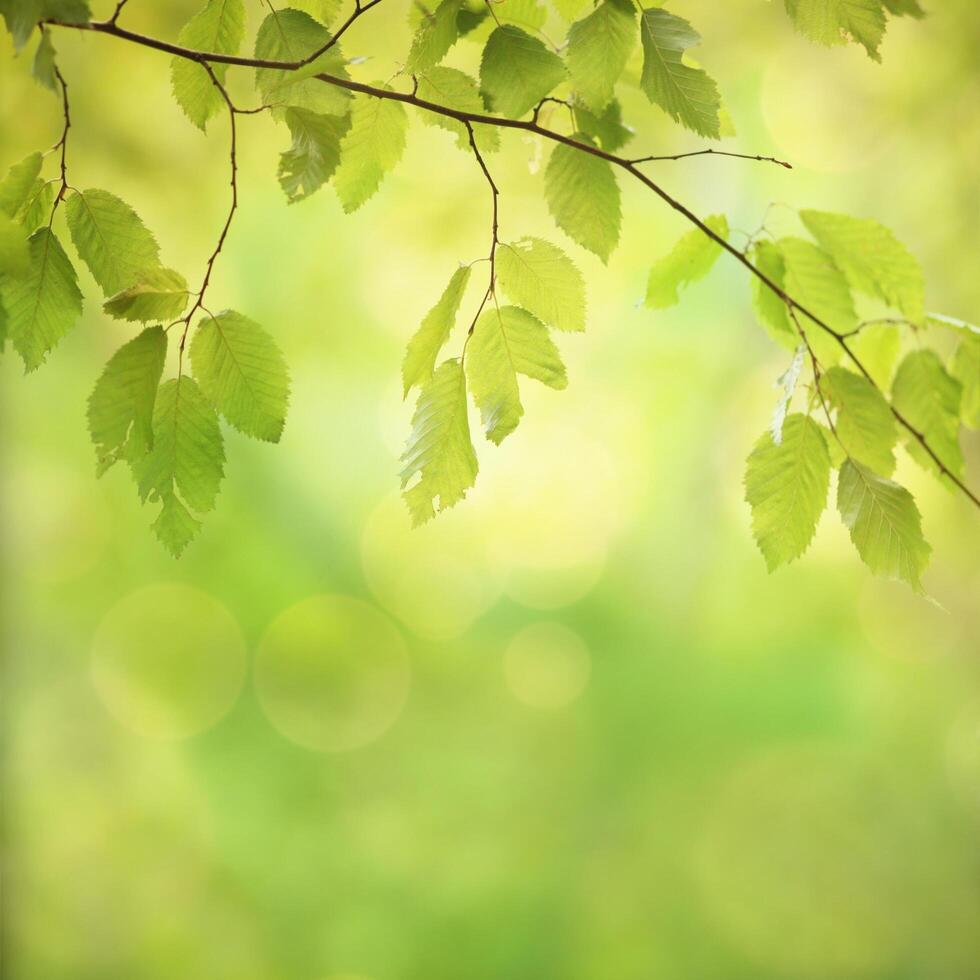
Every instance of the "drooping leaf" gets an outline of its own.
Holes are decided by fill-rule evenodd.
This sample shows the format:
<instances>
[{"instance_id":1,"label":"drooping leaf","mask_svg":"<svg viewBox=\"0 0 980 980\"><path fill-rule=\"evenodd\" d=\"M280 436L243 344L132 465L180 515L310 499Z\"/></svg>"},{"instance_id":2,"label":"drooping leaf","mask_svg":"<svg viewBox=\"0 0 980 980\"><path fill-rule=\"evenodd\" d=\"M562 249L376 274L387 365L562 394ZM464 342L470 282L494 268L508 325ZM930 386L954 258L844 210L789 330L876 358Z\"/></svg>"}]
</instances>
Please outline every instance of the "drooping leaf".
<instances>
[{"instance_id":1,"label":"drooping leaf","mask_svg":"<svg viewBox=\"0 0 980 980\"><path fill-rule=\"evenodd\" d=\"M115 463L132 434L144 452L153 447L153 416L156 397L167 351L167 336L161 326L144 329L137 337L123 345L110 359L96 384L88 403L89 430L96 449L99 476Z\"/></svg>"},{"instance_id":2,"label":"drooping leaf","mask_svg":"<svg viewBox=\"0 0 980 980\"><path fill-rule=\"evenodd\" d=\"M290 202L302 200L320 188L332 175L340 162L341 154L340 146L342 137L346 134L349 124L348 117L316 113L305 109L291 108L285 111L284 117L292 137L292 147L280 155L279 180Z\"/></svg>"},{"instance_id":3,"label":"drooping leaf","mask_svg":"<svg viewBox=\"0 0 980 980\"><path fill-rule=\"evenodd\" d=\"M41 153L35 152L13 165L0 183L0 210L10 217L15 217L27 203L40 173L43 160Z\"/></svg>"},{"instance_id":4,"label":"drooping leaf","mask_svg":"<svg viewBox=\"0 0 980 980\"><path fill-rule=\"evenodd\" d=\"M800 342L800 337L788 314L786 302L763 281L753 275L751 279L753 306L757 318L772 339L785 348L795 350ZM751 258L753 265L778 287L785 290L785 263L779 248L769 240L759 240L752 245Z\"/></svg>"},{"instance_id":5,"label":"drooping leaf","mask_svg":"<svg viewBox=\"0 0 980 980\"><path fill-rule=\"evenodd\" d=\"M432 14L424 14L408 56L407 67L408 71L414 73L426 72L440 63L458 39L459 35L457 21L461 0L443 0Z\"/></svg>"},{"instance_id":6,"label":"drooping leaf","mask_svg":"<svg viewBox=\"0 0 980 980\"><path fill-rule=\"evenodd\" d=\"M5 214L0 211L0 274L5 274L16 277L25 275L30 263L30 258L26 234L23 227Z\"/></svg>"},{"instance_id":7,"label":"drooping leaf","mask_svg":"<svg viewBox=\"0 0 980 980\"><path fill-rule=\"evenodd\" d=\"M450 281L436 305L428 312L419 328L408 343L402 368L404 396L416 385L424 385L432 376L436 359L454 327L457 314L471 274L471 266L460 266L453 274Z\"/></svg>"},{"instance_id":8,"label":"drooping leaf","mask_svg":"<svg viewBox=\"0 0 980 980\"><path fill-rule=\"evenodd\" d=\"M953 357L951 368L952 376L960 383L962 392L960 407L960 415L964 424L973 429L980 429L980 334L966 333L960 342Z\"/></svg>"},{"instance_id":9,"label":"drooping leaf","mask_svg":"<svg viewBox=\"0 0 980 980\"><path fill-rule=\"evenodd\" d=\"M245 13L243 0L208 0L204 8L192 17L178 34L178 44L185 48L223 54L238 54L244 37ZM186 115L195 125L204 130L209 120L225 107L223 97L205 68L191 60L174 56L171 63L171 80L174 96ZM220 81L224 82L227 66L213 63L212 69Z\"/></svg>"},{"instance_id":10,"label":"drooping leaf","mask_svg":"<svg viewBox=\"0 0 980 980\"><path fill-rule=\"evenodd\" d=\"M572 260L559 248L539 238L529 237L512 244L502 244L496 251L496 269L497 283L512 301L527 310L543 322L563 331L581 331L585 329L585 289L582 277Z\"/></svg>"},{"instance_id":11,"label":"drooping leaf","mask_svg":"<svg viewBox=\"0 0 980 980\"><path fill-rule=\"evenodd\" d=\"M56 20L72 24L86 24L91 18L91 12L87 0L0 0L0 11L13 38L15 47L19 49L26 44L38 23L42 20Z\"/></svg>"},{"instance_id":12,"label":"drooping leaf","mask_svg":"<svg viewBox=\"0 0 980 980\"><path fill-rule=\"evenodd\" d=\"M279 442L283 428L289 399L289 376L283 356L272 338L262 327L238 313L225 311L201 320L190 345L190 356L194 374L201 389L227 421L244 434L272 442Z\"/></svg>"},{"instance_id":13,"label":"drooping leaf","mask_svg":"<svg viewBox=\"0 0 980 980\"><path fill-rule=\"evenodd\" d=\"M808 311L839 333L846 333L856 327L857 319L849 286L845 277L828 254L811 242L799 238L787 237L778 240L777 244L785 265L785 281L788 294L803 305ZM839 360L842 352L840 347L827 332L818 326L802 313L797 313L798 319L823 366L827 367Z\"/></svg>"},{"instance_id":14,"label":"drooping leaf","mask_svg":"<svg viewBox=\"0 0 980 980\"><path fill-rule=\"evenodd\" d=\"M159 386L153 417L153 448L130 459L141 497L162 503L162 510L153 527L159 539L176 558L196 533L200 525L190 512L205 513L212 509L223 477L224 445L216 412L192 378L183 375Z\"/></svg>"},{"instance_id":15,"label":"drooping leaf","mask_svg":"<svg viewBox=\"0 0 980 980\"><path fill-rule=\"evenodd\" d=\"M922 592L921 575L927 565L931 549L922 534L920 516L913 498L906 489L851 460L847 460L841 467L838 480L838 511L861 558L873 573L906 581L916 592Z\"/></svg>"},{"instance_id":16,"label":"drooping leaf","mask_svg":"<svg viewBox=\"0 0 980 980\"><path fill-rule=\"evenodd\" d=\"M745 479L746 501L751 505L754 536L770 571L801 556L813 538L818 520L826 506L829 486L830 459L821 429L811 418L800 414L791 414L785 418L782 429L782 442L777 446L769 430L762 436L748 458Z\"/></svg>"},{"instance_id":17,"label":"drooping leaf","mask_svg":"<svg viewBox=\"0 0 980 980\"><path fill-rule=\"evenodd\" d=\"M289 6L294 9L300 10L308 14L324 25L330 26L345 6L344 0L290 0Z\"/></svg>"},{"instance_id":18,"label":"drooping leaf","mask_svg":"<svg viewBox=\"0 0 980 980\"><path fill-rule=\"evenodd\" d=\"M449 359L440 366L422 388L412 422L413 428L402 462L401 482L404 497L416 526L432 518L437 510L447 509L464 498L466 491L474 485L478 469L477 461L470 435L467 410L466 382L461 362L457 359Z\"/></svg>"},{"instance_id":19,"label":"drooping leaf","mask_svg":"<svg viewBox=\"0 0 980 980\"><path fill-rule=\"evenodd\" d=\"M36 81L53 91L57 91L58 85L55 62L56 53L48 30L43 29L32 67L32 74Z\"/></svg>"},{"instance_id":20,"label":"drooping leaf","mask_svg":"<svg viewBox=\"0 0 980 980\"><path fill-rule=\"evenodd\" d=\"M715 82L701 69L683 63L683 54L689 48L699 44L702 38L685 19L658 8L648 8L643 11L640 28L644 56L641 86L649 99L658 105L676 121L700 135L716 139L720 137L720 97Z\"/></svg>"},{"instance_id":21,"label":"drooping leaf","mask_svg":"<svg viewBox=\"0 0 980 980\"><path fill-rule=\"evenodd\" d=\"M800 216L807 228L843 272L855 290L880 299L888 305L903 312L913 322L921 322L924 316L924 277L920 266L914 257L895 237L892 232L875 221L826 212L802 210Z\"/></svg>"},{"instance_id":22,"label":"drooping leaf","mask_svg":"<svg viewBox=\"0 0 980 980\"><path fill-rule=\"evenodd\" d=\"M544 28L547 19L548 13L544 5L536 0L506 0L495 7L496 23L513 25L532 35Z\"/></svg>"},{"instance_id":23,"label":"drooping leaf","mask_svg":"<svg viewBox=\"0 0 980 980\"><path fill-rule=\"evenodd\" d=\"M634 131L623 124L621 107L618 101L613 99L600 114L595 114L582 107L576 107L576 118L581 131L608 152L615 153L633 138Z\"/></svg>"},{"instance_id":24,"label":"drooping leaf","mask_svg":"<svg viewBox=\"0 0 980 980\"><path fill-rule=\"evenodd\" d=\"M849 348L868 372L876 385L883 390L889 389L901 344L898 326L891 324L882 323L863 327L859 333L848 339Z\"/></svg>"},{"instance_id":25,"label":"drooping leaf","mask_svg":"<svg viewBox=\"0 0 980 980\"><path fill-rule=\"evenodd\" d=\"M633 8L627 0L603 0L588 16L572 25L568 33L567 59L569 72L576 92L589 108L597 113L602 113L613 97L615 85L624 70L637 38L637 25Z\"/></svg>"},{"instance_id":26,"label":"drooping leaf","mask_svg":"<svg viewBox=\"0 0 980 980\"><path fill-rule=\"evenodd\" d=\"M558 390L567 386L567 376L559 354L545 326L527 311L514 306L498 307L494 304L480 316L466 351L465 366L470 389L480 413L486 437L497 445L516 428L523 413L519 395L517 375L522 374Z\"/></svg>"},{"instance_id":27,"label":"drooping leaf","mask_svg":"<svg viewBox=\"0 0 980 980\"><path fill-rule=\"evenodd\" d=\"M53 210L56 182L45 180L39 176L34 182L30 189L26 200L16 214L16 218L24 228L26 233L31 234L41 227L49 224Z\"/></svg>"},{"instance_id":28,"label":"drooping leaf","mask_svg":"<svg viewBox=\"0 0 980 980\"><path fill-rule=\"evenodd\" d=\"M113 194L103 190L90 189L72 194L67 203L67 221L75 248L106 295L111 296L140 282L147 273L159 267L158 245L134 210Z\"/></svg>"},{"instance_id":29,"label":"drooping leaf","mask_svg":"<svg viewBox=\"0 0 980 980\"><path fill-rule=\"evenodd\" d=\"M375 193L384 177L396 166L405 148L407 121L407 115L402 103L360 95L355 97L351 114L351 125L341 144L341 162L335 173L334 186L345 212L349 213L357 209Z\"/></svg>"},{"instance_id":30,"label":"drooping leaf","mask_svg":"<svg viewBox=\"0 0 980 980\"><path fill-rule=\"evenodd\" d=\"M463 72L453 68L438 66L431 69L419 78L417 95L421 99L442 106L469 113L483 113L487 111L475 80ZM469 153L470 147L468 131L465 125L457 119L432 112L426 112L421 117L425 123L445 129L456 134L458 145ZM481 152L493 152L499 148L499 135L496 129L488 125L474 124L474 136Z\"/></svg>"},{"instance_id":31,"label":"drooping leaf","mask_svg":"<svg viewBox=\"0 0 980 980\"><path fill-rule=\"evenodd\" d=\"M0 284L0 293L7 316L7 333L29 372L39 367L46 355L72 327L81 313L82 297L77 285L75 270L54 233L49 228L41 228L32 235L28 243L30 261L26 275L16 278L4 276Z\"/></svg>"},{"instance_id":32,"label":"drooping leaf","mask_svg":"<svg viewBox=\"0 0 980 980\"><path fill-rule=\"evenodd\" d=\"M961 391L960 384L946 370L935 352L924 349L910 352L900 364L892 386L892 400L895 408L920 433L948 470L959 477L963 475L964 460L958 437ZM926 469L936 472L935 463L916 440L910 439L907 445L910 454Z\"/></svg>"},{"instance_id":33,"label":"drooping leaf","mask_svg":"<svg viewBox=\"0 0 980 980\"><path fill-rule=\"evenodd\" d=\"M168 321L179 317L185 309L190 295L186 280L179 272L162 267L145 270L138 283L118 293L105 302L103 308L106 313L115 318L133 322Z\"/></svg>"},{"instance_id":34,"label":"drooping leaf","mask_svg":"<svg viewBox=\"0 0 980 980\"><path fill-rule=\"evenodd\" d=\"M487 41L482 56L480 74L481 87L486 94L493 110L503 115L517 118L528 112L566 78L566 69L560 58L546 48L543 42L512 25L504 25L496 29Z\"/></svg>"},{"instance_id":35,"label":"drooping leaf","mask_svg":"<svg viewBox=\"0 0 980 980\"><path fill-rule=\"evenodd\" d=\"M917 19L921 19L925 16L925 12L918 2L918 0L883 0L885 8L894 16L910 16Z\"/></svg>"},{"instance_id":36,"label":"drooping leaf","mask_svg":"<svg viewBox=\"0 0 980 980\"><path fill-rule=\"evenodd\" d=\"M721 246L697 228L682 236L667 255L660 259L652 268L649 276L645 303L649 308L662 309L676 304L679 300L680 291L686 286L703 278L708 274L721 253ZM725 215L713 215L705 219L705 224L721 237L727 241L729 229Z\"/></svg>"},{"instance_id":37,"label":"drooping leaf","mask_svg":"<svg viewBox=\"0 0 980 980\"><path fill-rule=\"evenodd\" d=\"M574 240L606 262L619 239L621 220L620 192L612 167L607 161L571 146L559 144L553 150L545 172L545 194L550 212L559 227ZM586 138L580 134L579 138L586 142Z\"/></svg>"},{"instance_id":38,"label":"drooping leaf","mask_svg":"<svg viewBox=\"0 0 980 980\"><path fill-rule=\"evenodd\" d=\"M840 367L831 367L821 379L821 390L828 401L837 410L836 433L850 457L881 476L890 477L895 469L894 447L898 437L895 420L886 401L878 390L864 377Z\"/></svg>"},{"instance_id":39,"label":"drooping leaf","mask_svg":"<svg viewBox=\"0 0 980 980\"><path fill-rule=\"evenodd\" d=\"M286 107L301 108L320 113L343 115L349 107L349 92L311 77L321 73L345 79L349 77L339 43L331 44L332 36L328 30L306 13L288 8L270 13L260 25L255 42L255 57L264 60L298 63L321 51L320 55L298 70L272 69L256 69L256 83L264 103L276 106L275 113L280 115Z\"/></svg>"},{"instance_id":40,"label":"drooping leaf","mask_svg":"<svg viewBox=\"0 0 980 980\"><path fill-rule=\"evenodd\" d=\"M805 344L799 343L789 367L777 378L777 385L781 390L777 403L774 409L769 429L773 443L779 447L782 443L783 428L790 404L796 391L805 360L806 351Z\"/></svg>"},{"instance_id":41,"label":"drooping leaf","mask_svg":"<svg viewBox=\"0 0 980 980\"><path fill-rule=\"evenodd\" d=\"M840 45L851 39L863 45L871 59L880 60L878 49L884 34L886 23L881 0L785 0L786 8L797 29L805 36L817 43L829 46Z\"/></svg>"}]
</instances>

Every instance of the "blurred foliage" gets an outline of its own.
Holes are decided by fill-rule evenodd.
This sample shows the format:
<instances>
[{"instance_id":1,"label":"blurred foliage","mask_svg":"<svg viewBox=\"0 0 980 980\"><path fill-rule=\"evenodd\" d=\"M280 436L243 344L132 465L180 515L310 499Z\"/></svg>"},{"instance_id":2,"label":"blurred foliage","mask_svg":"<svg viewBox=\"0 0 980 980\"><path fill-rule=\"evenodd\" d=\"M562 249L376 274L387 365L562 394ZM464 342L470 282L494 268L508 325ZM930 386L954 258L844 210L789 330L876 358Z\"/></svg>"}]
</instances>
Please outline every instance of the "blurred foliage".
<instances>
[{"instance_id":1,"label":"blurred foliage","mask_svg":"<svg viewBox=\"0 0 980 980\"><path fill-rule=\"evenodd\" d=\"M102 363L131 333L91 305L43 371L26 379L10 357L2 360L4 744L4 974L13 978L306 978L310 980L764 978L972 979L980 967L980 705L978 528L973 511L903 459L898 474L919 496L936 556L925 580L935 604L867 576L831 514L807 563L766 576L739 491L743 459L768 420L786 359L753 324L745 278L728 268L667 313L639 310L651 261L685 229L640 190L624 187L624 241L607 268L579 252L590 290L589 331L566 346L570 390L534 392L521 435L487 458L467 505L414 532L397 496L395 457L410 424L397 373L403 347L459 257L485 249L484 189L448 134L412 123L404 164L373 201L349 218L330 194L284 209L275 173L282 138L261 115L241 120L242 208L212 288L272 329L295 371L290 421L275 451L232 434L224 505L180 565L160 551L122 473L95 482L82 408ZM980 306L975 269L980 86L975 53L980 11L967 0L891 26L877 66L857 47L818 49L793 33L777 3L687 1L682 12L698 24L742 147L792 159L793 172L709 159L663 164L662 181L703 213L722 211L750 231L772 199L878 217L915 245L930 284L929 305L969 318ZM72 182L114 186L156 229L168 265L199 268L225 215L226 160L220 129L205 138L170 99L168 58L85 35L60 40L59 53L73 88ZM0 163L57 140L60 107L0 41ZM545 233L538 146L507 133L495 176L509 189L502 235ZM172 38L197 4L130 2L125 16L134 29ZM348 54L372 47L383 78L405 46L366 21L349 33ZM698 147L637 102L666 153Z\"/></svg>"}]
</instances>

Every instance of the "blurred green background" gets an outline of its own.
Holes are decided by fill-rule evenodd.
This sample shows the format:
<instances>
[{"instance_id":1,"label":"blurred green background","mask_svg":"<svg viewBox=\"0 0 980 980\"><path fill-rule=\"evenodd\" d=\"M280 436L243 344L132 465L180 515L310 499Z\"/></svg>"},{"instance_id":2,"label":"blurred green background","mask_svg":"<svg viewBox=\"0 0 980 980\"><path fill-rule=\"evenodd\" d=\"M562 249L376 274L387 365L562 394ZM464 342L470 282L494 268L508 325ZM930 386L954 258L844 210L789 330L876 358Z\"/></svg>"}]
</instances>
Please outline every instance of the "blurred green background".
<instances>
[{"instance_id":1,"label":"blurred green background","mask_svg":"<svg viewBox=\"0 0 980 980\"><path fill-rule=\"evenodd\" d=\"M916 491L935 556L925 581L935 604L865 572L831 509L807 558L770 577L753 545L741 484L744 457L767 424L786 358L753 323L744 275L725 261L674 310L654 315L639 306L649 266L685 227L641 187L623 184L624 238L607 269L555 232L541 198L541 146L510 133L491 165L502 188L502 237L542 234L572 251L589 281L589 331L561 338L571 384L561 393L525 385L527 416L500 450L480 440L479 485L464 504L415 532L397 495L397 457L410 426L398 383L402 347L457 265L486 253L489 203L481 174L446 133L414 121L404 163L365 208L345 218L330 190L287 208L274 171L288 136L263 115L240 119L242 207L215 272L208 305L241 310L273 331L291 366L295 391L282 445L259 445L228 431L225 488L200 537L177 563L154 541L127 474L118 469L96 482L83 407L105 360L133 331L101 314L95 285L80 262L85 318L33 376L8 351L2 373L4 978L276 980L740 980L859 977L887 980L967 980L980 976L980 526L974 511L904 461L897 477ZM728 147L788 157L796 169L713 159L661 164L650 170L700 214L725 211L735 227L754 230L770 200L879 218L910 244L927 269L929 308L973 320L980 314L977 267L980 137L980 7L972 0L938 3L928 20L892 22L878 67L858 48L816 49L794 34L780 4L682 0L671 6L705 35L697 56L718 80L739 135ZM135 206L161 243L163 260L196 283L227 209L226 120L199 134L170 98L168 57L108 38L59 30L55 39L73 99L70 182L110 189ZM60 107L0 41L0 167L58 139ZM408 48L407 3L388 0L347 35L346 54L371 56L356 77L390 77ZM698 148L640 98L626 100L639 154ZM130 0L126 25L171 39L198 2ZM231 82L241 105L256 104L245 72ZM973 485L980 479L976 439L966 445ZM777 230L793 228L787 211L773 210Z\"/></svg>"}]
</instances>

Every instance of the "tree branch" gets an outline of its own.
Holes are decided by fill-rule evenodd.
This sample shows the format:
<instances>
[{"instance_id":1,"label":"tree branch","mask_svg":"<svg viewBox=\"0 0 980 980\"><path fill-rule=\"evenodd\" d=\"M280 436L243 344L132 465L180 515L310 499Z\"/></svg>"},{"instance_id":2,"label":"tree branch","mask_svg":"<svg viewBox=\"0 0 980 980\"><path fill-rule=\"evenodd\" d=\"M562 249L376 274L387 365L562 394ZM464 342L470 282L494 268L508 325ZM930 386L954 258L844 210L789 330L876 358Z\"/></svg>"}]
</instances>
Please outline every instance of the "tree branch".
<instances>
[{"instance_id":1,"label":"tree branch","mask_svg":"<svg viewBox=\"0 0 980 980\"><path fill-rule=\"evenodd\" d=\"M866 367L851 350L845 336L790 295L777 283L755 266L746 256L710 227L689 208L670 194L638 168L638 160L618 156L601 148L539 125L534 119L528 121L454 109L421 98L415 93L398 92L319 72L314 77L330 85L368 96L396 101L458 121L469 127L479 124L527 132L604 160L630 174L731 256L793 310L805 317L833 338L859 370L874 387L878 388ZM210 64L223 64L242 67L297 71L311 63L325 48L299 61L280 61L194 50L121 28L113 20L75 24L49 19L45 24L106 34L146 47L196 62L210 71ZM959 478L949 471L929 445L924 435L916 429L889 403L892 413L898 422L918 441L944 474L980 509L980 498ZM350 22L360 14L356 9ZM209 264L209 273L217 251ZM371 0L371 6L381 0ZM362 13L369 5L362 5Z\"/></svg>"}]
</instances>

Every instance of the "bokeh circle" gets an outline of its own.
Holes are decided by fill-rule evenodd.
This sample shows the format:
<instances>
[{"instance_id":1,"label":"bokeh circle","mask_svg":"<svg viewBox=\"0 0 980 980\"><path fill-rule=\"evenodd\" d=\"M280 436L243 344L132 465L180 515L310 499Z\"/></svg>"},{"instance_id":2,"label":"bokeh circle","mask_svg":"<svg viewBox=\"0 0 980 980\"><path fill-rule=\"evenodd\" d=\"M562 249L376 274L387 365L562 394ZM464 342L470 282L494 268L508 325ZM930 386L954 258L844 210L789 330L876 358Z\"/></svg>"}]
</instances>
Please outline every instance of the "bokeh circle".
<instances>
[{"instance_id":1,"label":"bokeh circle","mask_svg":"<svg viewBox=\"0 0 980 980\"><path fill-rule=\"evenodd\" d=\"M260 641L255 664L255 687L260 704L271 723L284 736L302 746L321 752L342 752L360 748L380 738L397 719L407 700L411 674L408 652L402 636L388 618L366 602L342 595L317 595L295 604L273 621Z\"/></svg>"},{"instance_id":2,"label":"bokeh circle","mask_svg":"<svg viewBox=\"0 0 980 980\"><path fill-rule=\"evenodd\" d=\"M96 692L109 713L127 729L149 738L171 739L188 737L212 727L232 706L241 692L246 670L246 646L237 622L224 606L202 590L182 584L156 584L129 594L108 611L94 635L92 651L92 677Z\"/></svg>"}]
</instances>

